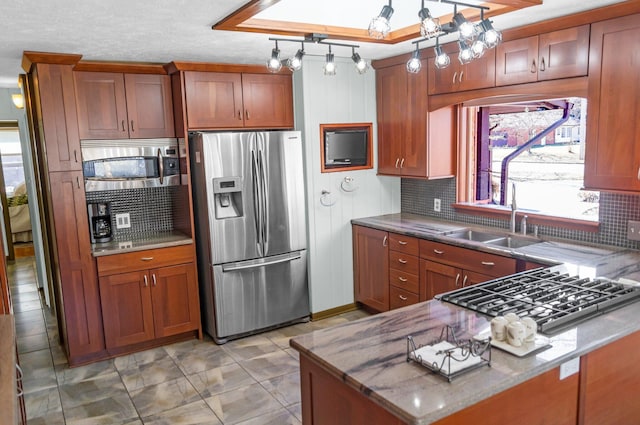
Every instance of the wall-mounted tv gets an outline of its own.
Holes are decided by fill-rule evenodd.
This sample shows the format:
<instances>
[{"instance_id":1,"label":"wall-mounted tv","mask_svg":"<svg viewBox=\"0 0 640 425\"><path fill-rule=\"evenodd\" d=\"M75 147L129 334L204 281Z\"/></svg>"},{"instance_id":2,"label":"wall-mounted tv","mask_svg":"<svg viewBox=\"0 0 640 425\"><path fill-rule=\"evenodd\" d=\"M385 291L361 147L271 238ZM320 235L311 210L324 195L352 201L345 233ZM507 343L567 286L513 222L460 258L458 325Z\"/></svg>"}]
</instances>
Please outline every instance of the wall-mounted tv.
<instances>
[{"instance_id":1,"label":"wall-mounted tv","mask_svg":"<svg viewBox=\"0 0 640 425\"><path fill-rule=\"evenodd\" d=\"M327 172L336 171L372 168L372 154L371 150L372 146L372 127L371 123L359 123L357 124L321 124L322 172Z\"/></svg>"}]
</instances>

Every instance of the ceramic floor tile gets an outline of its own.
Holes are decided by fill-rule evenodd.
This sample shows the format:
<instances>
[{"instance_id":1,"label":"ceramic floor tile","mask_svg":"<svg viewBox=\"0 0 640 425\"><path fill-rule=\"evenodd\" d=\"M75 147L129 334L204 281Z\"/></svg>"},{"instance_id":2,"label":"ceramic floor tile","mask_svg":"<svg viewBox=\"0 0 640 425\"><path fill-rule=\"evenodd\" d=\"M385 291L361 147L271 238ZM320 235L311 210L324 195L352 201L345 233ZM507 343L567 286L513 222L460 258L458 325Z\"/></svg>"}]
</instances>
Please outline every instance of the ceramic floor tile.
<instances>
[{"instance_id":1,"label":"ceramic floor tile","mask_svg":"<svg viewBox=\"0 0 640 425\"><path fill-rule=\"evenodd\" d=\"M282 350L276 351L278 352L271 353L249 360L239 362L240 365L253 377L259 382L279 376L299 371L299 366L297 361L291 356Z\"/></svg>"},{"instance_id":2,"label":"ceramic floor tile","mask_svg":"<svg viewBox=\"0 0 640 425\"><path fill-rule=\"evenodd\" d=\"M25 372L26 374L31 369L41 368L46 367L53 366L51 351L48 349L41 349L43 350L34 351L22 354L19 357L20 364Z\"/></svg>"},{"instance_id":3,"label":"ceramic floor tile","mask_svg":"<svg viewBox=\"0 0 640 425\"><path fill-rule=\"evenodd\" d=\"M32 284L24 284L13 286L10 290L12 294L15 293L19 293L36 292L37 294L38 289L36 284L34 283L30 283Z\"/></svg>"},{"instance_id":4,"label":"ceramic floor tile","mask_svg":"<svg viewBox=\"0 0 640 425\"><path fill-rule=\"evenodd\" d=\"M58 412L51 412L44 416L32 418L28 418L28 425L66 425L64 416L61 410Z\"/></svg>"},{"instance_id":5,"label":"ceramic floor tile","mask_svg":"<svg viewBox=\"0 0 640 425\"><path fill-rule=\"evenodd\" d=\"M59 390L62 403L65 410L108 398L116 397L127 394L126 390L117 371L109 374L103 375L86 380L78 382L67 383L59 386Z\"/></svg>"},{"instance_id":6,"label":"ceramic floor tile","mask_svg":"<svg viewBox=\"0 0 640 425\"><path fill-rule=\"evenodd\" d=\"M81 382L82 381L89 380L106 375L110 375L117 372L112 359L99 362L87 365L73 368L69 368L66 363L60 366L57 366L56 371L59 385L62 385Z\"/></svg>"},{"instance_id":7,"label":"ceramic floor tile","mask_svg":"<svg viewBox=\"0 0 640 425\"><path fill-rule=\"evenodd\" d=\"M204 399L217 416L225 425L238 423L282 409L282 405L260 385L256 383L249 386L240 388Z\"/></svg>"},{"instance_id":8,"label":"ceramic floor tile","mask_svg":"<svg viewBox=\"0 0 640 425\"><path fill-rule=\"evenodd\" d=\"M264 335L281 348L289 348L289 340L293 337L311 332L314 330L310 322L302 323L274 330L269 332Z\"/></svg>"},{"instance_id":9,"label":"ceramic floor tile","mask_svg":"<svg viewBox=\"0 0 640 425\"><path fill-rule=\"evenodd\" d=\"M22 364L21 365L23 372L23 389L25 393L31 393L46 389L57 389L57 377L53 365L35 368Z\"/></svg>"},{"instance_id":10,"label":"ceramic floor tile","mask_svg":"<svg viewBox=\"0 0 640 425\"><path fill-rule=\"evenodd\" d=\"M187 377L202 397L206 398L219 393L225 392L252 384L256 382L246 371L235 363L187 376Z\"/></svg>"},{"instance_id":11,"label":"ceramic floor tile","mask_svg":"<svg viewBox=\"0 0 640 425\"><path fill-rule=\"evenodd\" d=\"M268 353L272 353L278 351L280 348L267 337L260 335L255 335L232 341L222 346L224 350L228 352L236 361L247 360L261 356Z\"/></svg>"},{"instance_id":12,"label":"ceramic floor tile","mask_svg":"<svg viewBox=\"0 0 640 425\"><path fill-rule=\"evenodd\" d=\"M34 300L32 301L28 301L17 303L13 303L13 308L14 312L22 312L31 311L35 310L40 311L42 310L42 306L40 300Z\"/></svg>"},{"instance_id":13,"label":"ceramic floor tile","mask_svg":"<svg viewBox=\"0 0 640 425\"><path fill-rule=\"evenodd\" d=\"M43 320L43 315L42 310L39 311L35 310L30 311L22 312L14 312L14 317L16 324L34 321L39 321ZM46 319L45 322L46 324Z\"/></svg>"},{"instance_id":14,"label":"ceramic floor tile","mask_svg":"<svg viewBox=\"0 0 640 425\"><path fill-rule=\"evenodd\" d=\"M208 405L202 400L165 411L156 415L143 418L145 425L223 425Z\"/></svg>"},{"instance_id":15,"label":"ceramic floor tile","mask_svg":"<svg viewBox=\"0 0 640 425\"><path fill-rule=\"evenodd\" d=\"M291 406L287 407L287 410L293 414L298 420L302 422L302 414L301 403L298 403Z\"/></svg>"},{"instance_id":16,"label":"ceramic floor tile","mask_svg":"<svg viewBox=\"0 0 640 425\"><path fill-rule=\"evenodd\" d=\"M301 425L301 422L291 413L287 409L283 409L273 412L267 413L267 414L238 423L238 425Z\"/></svg>"},{"instance_id":17,"label":"ceramic floor tile","mask_svg":"<svg viewBox=\"0 0 640 425\"><path fill-rule=\"evenodd\" d=\"M151 416L201 399L196 390L185 377L172 380L161 384L145 387L130 393L134 404L141 417Z\"/></svg>"},{"instance_id":18,"label":"ceramic floor tile","mask_svg":"<svg viewBox=\"0 0 640 425\"><path fill-rule=\"evenodd\" d=\"M170 357L165 355L166 357L152 362L141 364L137 367L133 367L120 371L121 378L128 391L131 392L147 386L154 385L173 380L185 376Z\"/></svg>"},{"instance_id":19,"label":"ceramic floor tile","mask_svg":"<svg viewBox=\"0 0 640 425\"><path fill-rule=\"evenodd\" d=\"M17 338L17 343L18 353L24 353L36 351L49 348L49 341L48 337L46 333L41 333L28 336L20 337Z\"/></svg>"},{"instance_id":20,"label":"ceramic floor tile","mask_svg":"<svg viewBox=\"0 0 640 425\"><path fill-rule=\"evenodd\" d=\"M28 292L20 293L18 292L12 295L12 301L14 304L26 302L31 301L40 301L40 295L39 291L32 291Z\"/></svg>"},{"instance_id":21,"label":"ceramic floor tile","mask_svg":"<svg viewBox=\"0 0 640 425\"><path fill-rule=\"evenodd\" d=\"M34 392L33 392L34 393L25 394L25 406L27 415L27 419L41 417L46 417L51 414L59 412L62 412L62 406L58 390L46 389Z\"/></svg>"},{"instance_id":22,"label":"ceramic floor tile","mask_svg":"<svg viewBox=\"0 0 640 425\"><path fill-rule=\"evenodd\" d=\"M65 406L64 413L66 421L66 425L84 425L113 424L122 424L132 420L138 420L138 415L127 393L124 393L90 402L71 408Z\"/></svg>"},{"instance_id":23,"label":"ceramic floor tile","mask_svg":"<svg viewBox=\"0 0 640 425\"><path fill-rule=\"evenodd\" d=\"M120 372L131 369L138 369L142 366L162 359L169 358L167 352L161 347L157 348L122 356L114 359L114 364L118 371Z\"/></svg>"},{"instance_id":24,"label":"ceramic floor tile","mask_svg":"<svg viewBox=\"0 0 640 425\"><path fill-rule=\"evenodd\" d=\"M29 336L42 333L46 333L47 329L43 318L42 317L38 320L34 320L25 322L20 322L15 324L17 337Z\"/></svg>"},{"instance_id":25,"label":"ceramic floor tile","mask_svg":"<svg viewBox=\"0 0 640 425\"><path fill-rule=\"evenodd\" d=\"M57 344L52 344L50 341L50 348L51 356L53 360L54 367L56 368L56 372L59 377L61 370L68 368L67 360L66 355L62 347Z\"/></svg>"},{"instance_id":26,"label":"ceramic floor tile","mask_svg":"<svg viewBox=\"0 0 640 425\"><path fill-rule=\"evenodd\" d=\"M301 402L300 383L300 374L297 372L276 377L259 383L284 406L287 407Z\"/></svg>"},{"instance_id":27,"label":"ceramic floor tile","mask_svg":"<svg viewBox=\"0 0 640 425\"><path fill-rule=\"evenodd\" d=\"M190 375L219 367L234 362L233 358L225 351L221 347L216 345L211 342L203 342L194 340L165 347L165 349L174 360L185 375Z\"/></svg>"},{"instance_id":28,"label":"ceramic floor tile","mask_svg":"<svg viewBox=\"0 0 640 425\"><path fill-rule=\"evenodd\" d=\"M299 352L296 350L292 348L288 348L283 350L284 351L291 356L298 362L299 362Z\"/></svg>"}]
</instances>

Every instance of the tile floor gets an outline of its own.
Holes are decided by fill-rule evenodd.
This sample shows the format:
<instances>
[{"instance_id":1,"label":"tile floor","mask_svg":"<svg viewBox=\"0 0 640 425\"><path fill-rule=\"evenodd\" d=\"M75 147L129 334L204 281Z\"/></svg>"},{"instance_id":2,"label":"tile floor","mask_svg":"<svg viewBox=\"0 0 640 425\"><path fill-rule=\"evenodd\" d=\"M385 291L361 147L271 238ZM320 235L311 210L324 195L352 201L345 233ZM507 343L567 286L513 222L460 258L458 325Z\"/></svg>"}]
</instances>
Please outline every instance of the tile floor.
<instances>
[{"instance_id":1,"label":"tile floor","mask_svg":"<svg viewBox=\"0 0 640 425\"><path fill-rule=\"evenodd\" d=\"M50 424L232 424L267 425L301 424L298 353L289 347L289 337L367 316L366 312L354 311L328 319L291 326L217 346L208 338L202 341L192 340L75 368L69 368L59 343L56 320L41 301L41 295L36 286L35 264L32 257L17 260L7 266L15 314L20 362L24 372L25 401L29 425Z\"/></svg>"}]
</instances>

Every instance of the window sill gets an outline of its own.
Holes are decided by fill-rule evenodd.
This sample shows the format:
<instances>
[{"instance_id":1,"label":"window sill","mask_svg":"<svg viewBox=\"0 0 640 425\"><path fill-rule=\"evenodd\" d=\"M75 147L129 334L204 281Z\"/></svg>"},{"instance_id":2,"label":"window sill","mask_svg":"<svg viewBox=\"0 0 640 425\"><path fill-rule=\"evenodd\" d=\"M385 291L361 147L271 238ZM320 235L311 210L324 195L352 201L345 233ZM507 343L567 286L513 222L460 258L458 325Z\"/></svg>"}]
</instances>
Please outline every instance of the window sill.
<instances>
[{"instance_id":1,"label":"window sill","mask_svg":"<svg viewBox=\"0 0 640 425\"><path fill-rule=\"evenodd\" d=\"M523 216L527 214L527 222L528 226L537 225L549 226L594 233L599 231L599 222L566 218L525 211L516 211L517 221L519 223ZM496 219L510 220L511 209L496 205L464 203L457 203L452 205L456 212L466 214L483 216Z\"/></svg>"}]
</instances>

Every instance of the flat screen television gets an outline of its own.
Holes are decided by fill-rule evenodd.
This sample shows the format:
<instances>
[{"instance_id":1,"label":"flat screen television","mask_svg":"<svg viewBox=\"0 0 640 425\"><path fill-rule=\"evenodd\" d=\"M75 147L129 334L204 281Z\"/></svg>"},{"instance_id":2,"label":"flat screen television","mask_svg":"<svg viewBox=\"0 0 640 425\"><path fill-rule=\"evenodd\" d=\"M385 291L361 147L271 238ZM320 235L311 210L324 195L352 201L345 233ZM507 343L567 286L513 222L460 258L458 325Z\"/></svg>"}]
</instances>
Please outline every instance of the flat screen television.
<instances>
[{"instance_id":1,"label":"flat screen television","mask_svg":"<svg viewBox=\"0 0 640 425\"><path fill-rule=\"evenodd\" d=\"M367 165L369 155L368 148L369 150L370 129L366 128L352 129L332 129L324 132L324 150L325 168L350 167L363 166Z\"/></svg>"}]
</instances>

